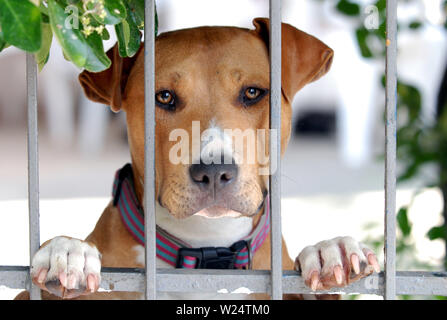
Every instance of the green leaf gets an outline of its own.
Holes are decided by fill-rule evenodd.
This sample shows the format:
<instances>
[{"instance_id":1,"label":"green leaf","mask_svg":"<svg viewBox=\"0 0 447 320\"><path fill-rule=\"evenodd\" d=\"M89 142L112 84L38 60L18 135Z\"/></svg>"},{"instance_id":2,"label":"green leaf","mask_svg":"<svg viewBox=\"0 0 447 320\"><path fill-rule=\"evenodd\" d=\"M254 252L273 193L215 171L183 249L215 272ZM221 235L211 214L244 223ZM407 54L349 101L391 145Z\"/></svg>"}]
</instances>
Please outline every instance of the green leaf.
<instances>
[{"instance_id":1,"label":"green leaf","mask_svg":"<svg viewBox=\"0 0 447 320\"><path fill-rule=\"evenodd\" d=\"M356 3L352 2L348 0L339 0L339 1L336 6L337 10L342 13L349 16L358 16L360 13L360 6Z\"/></svg>"},{"instance_id":2,"label":"green leaf","mask_svg":"<svg viewBox=\"0 0 447 320\"><path fill-rule=\"evenodd\" d=\"M106 28L104 28L102 33L101 36L103 40L109 40L110 38L110 34Z\"/></svg>"},{"instance_id":3,"label":"green leaf","mask_svg":"<svg viewBox=\"0 0 447 320\"><path fill-rule=\"evenodd\" d=\"M159 35L158 34L158 27L159 23L158 19L158 15L156 7L156 5L154 5L155 7L155 27L154 25L155 32L155 36Z\"/></svg>"},{"instance_id":4,"label":"green leaf","mask_svg":"<svg viewBox=\"0 0 447 320\"><path fill-rule=\"evenodd\" d=\"M409 28L415 30L420 28L421 26L422 28L422 23L419 21L414 21L409 24Z\"/></svg>"},{"instance_id":5,"label":"green leaf","mask_svg":"<svg viewBox=\"0 0 447 320\"><path fill-rule=\"evenodd\" d=\"M378 9L380 11L378 12L383 11L386 9L386 0L378 0L375 4L375 5Z\"/></svg>"},{"instance_id":6,"label":"green leaf","mask_svg":"<svg viewBox=\"0 0 447 320\"><path fill-rule=\"evenodd\" d=\"M40 49L42 37L41 14L39 8L29 1L25 0L0 0L0 27L3 32L4 40L10 44L16 47L29 52L35 52Z\"/></svg>"},{"instance_id":7,"label":"green leaf","mask_svg":"<svg viewBox=\"0 0 447 320\"><path fill-rule=\"evenodd\" d=\"M84 68L92 72L100 72L110 67L111 61L104 52L101 38L98 34L93 33L86 39L80 29L72 28L69 24L65 24L66 19L69 17L68 13L65 13L64 8L54 0L48 0L48 8L50 17L51 27L63 50L65 57L67 58L80 68Z\"/></svg>"},{"instance_id":8,"label":"green leaf","mask_svg":"<svg viewBox=\"0 0 447 320\"><path fill-rule=\"evenodd\" d=\"M103 42L101 37L98 33L94 33L88 36L86 40L89 48L87 59L87 63L85 66L86 69L90 71L97 72L102 71L110 67L111 63L110 59L109 59L104 51Z\"/></svg>"},{"instance_id":9,"label":"green leaf","mask_svg":"<svg viewBox=\"0 0 447 320\"><path fill-rule=\"evenodd\" d=\"M141 34L138 28L136 18L132 11L127 7L128 14L125 20L124 20L119 24L115 25L115 29L118 41L118 47L120 56L125 57L130 57L134 56L140 47L141 41Z\"/></svg>"},{"instance_id":10,"label":"green leaf","mask_svg":"<svg viewBox=\"0 0 447 320\"><path fill-rule=\"evenodd\" d=\"M386 40L386 20L384 20L379 26L379 28L374 32L380 39L385 40ZM385 42L386 41L382 42L385 43Z\"/></svg>"},{"instance_id":11,"label":"green leaf","mask_svg":"<svg viewBox=\"0 0 447 320\"><path fill-rule=\"evenodd\" d=\"M409 223L408 214L408 208L406 207L402 207L398 212L397 216L397 220L399 228L401 231L404 237L408 237L410 235L412 227L410 221Z\"/></svg>"},{"instance_id":12,"label":"green leaf","mask_svg":"<svg viewBox=\"0 0 447 320\"><path fill-rule=\"evenodd\" d=\"M44 23L42 25L42 45L39 51L35 53L35 58L38 65L40 71L42 70L44 66L47 62L49 57L49 52L51 47L53 35L50 24Z\"/></svg>"},{"instance_id":13,"label":"green leaf","mask_svg":"<svg viewBox=\"0 0 447 320\"><path fill-rule=\"evenodd\" d=\"M44 2L40 2L39 7L40 11L45 15L48 16L48 8L42 3Z\"/></svg>"},{"instance_id":14,"label":"green leaf","mask_svg":"<svg viewBox=\"0 0 447 320\"><path fill-rule=\"evenodd\" d=\"M144 18L145 14L144 5L145 0L128 0L128 9L133 15L135 19L137 25L140 30L144 28Z\"/></svg>"},{"instance_id":15,"label":"green leaf","mask_svg":"<svg viewBox=\"0 0 447 320\"><path fill-rule=\"evenodd\" d=\"M128 12L130 11L134 17L136 23L139 29L142 30L144 29L144 17L145 13L144 6L144 0L128 0ZM158 32L158 16L156 6L155 4L155 36L157 36Z\"/></svg>"},{"instance_id":16,"label":"green leaf","mask_svg":"<svg viewBox=\"0 0 447 320\"><path fill-rule=\"evenodd\" d=\"M370 33L369 32L366 28L362 27L361 27L356 30L356 34L357 42L358 43L361 54L364 58L372 58L373 54L369 47L368 42L367 44L367 39Z\"/></svg>"},{"instance_id":17,"label":"green leaf","mask_svg":"<svg viewBox=\"0 0 447 320\"><path fill-rule=\"evenodd\" d=\"M115 30L117 38L118 44L118 48L120 56L125 57L127 56L127 52L126 48L127 46L128 40L130 37L130 32L129 27L127 21L123 21L123 22L115 26Z\"/></svg>"},{"instance_id":18,"label":"green leaf","mask_svg":"<svg viewBox=\"0 0 447 320\"><path fill-rule=\"evenodd\" d=\"M447 239L447 231L445 226L439 226L431 228L428 232L427 235L430 240L443 239Z\"/></svg>"},{"instance_id":19,"label":"green leaf","mask_svg":"<svg viewBox=\"0 0 447 320\"><path fill-rule=\"evenodd\" d=\"M121 23L117 25L115 25L115 31L117 36L118 44L118 48L120 56L125 57L131 56L132 51L135 51L133 42L130 41L131 37L129 24L126 20Z\"/></svg>"},{"instance_id":20,"label":"green leaf","mask_svg":"<svg viewBox=\"0 0 447 320\"><path fill-rule=\"evenodd\" d=\"M419 119L422 103L422 98L420 93L418 89L411 85L398 81L397 90L399 102L398 105L399 108L405 107L407 108L410 122L413 122Z\"/></svg>"},{"instance_id":21,"label":"green leaf","mask_svg":"<svg viewBox=\"0 0 447 320\"><path fill-rule=\"evenodd\" d=\"M3 37L3 34L1 28L0 29L0 52L4 49L6 48L7 44Z\"/></svg>"},{"instance_id":22,"label":"green leaf","mask_svg":"<svg viewBox=\"0 0 447 320\"><path fill-rule=\"evenodd\" d=\"M126 18L127 14L126 8L122 0L105 0L104 5L105 17L101 17L96 13L92 15L96 20L102 24L115 25L121 22Z\"/></svg>"}]
</instances>

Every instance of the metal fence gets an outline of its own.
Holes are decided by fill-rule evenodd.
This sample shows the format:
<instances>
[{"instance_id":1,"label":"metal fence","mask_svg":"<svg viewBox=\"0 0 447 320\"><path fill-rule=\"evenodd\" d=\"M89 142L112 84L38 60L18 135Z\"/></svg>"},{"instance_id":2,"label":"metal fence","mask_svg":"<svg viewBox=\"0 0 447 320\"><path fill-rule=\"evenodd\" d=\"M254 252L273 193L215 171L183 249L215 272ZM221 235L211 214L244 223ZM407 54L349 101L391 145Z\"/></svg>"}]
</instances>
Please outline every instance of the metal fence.
<instances>
[{"instance_id":1,"label":"metal fence","mask_svg":"<svg viewBox=\"0 0 447 320\"><path fill-rule=\"evenodd\" d=\"M282 248L281 236L280 177L280 152L276 152L278 168L270 177L271 235L271 270L216 270L156 269L155 234L155 123L154 118L155 110L154 91L155 75L154 42L155 0L146 0L145 17L145 183L144 205L146 209L145 218L146 263L143 269L102 268L102 277L101 288L107 290L144 292L147 299L156 299L158 292L216 292L224 288L230 292L244 286L254 293L270 293L273 299L282 299L283 293L299 293L308 294L313 292L304 283L303 278L296 272L282 270L281 256ZM422 295L447 295L447 272L396 272L395 262L396 252L396 201L396 103L397 69L396 65L397 43L397 0L387 0L386 102L386 132L385 191L385 271L377 275L372 275L344 288L336 288L318 293L358 293L382 295L387 299L394 299L399 294ZM32 54L27 54L28 117L28 161L30 260L40 245L39 224L39 189L37 107L37 68ZM270 127L280 133L281 118L281 0L270 0ZM30 283L29 267L9 266L0 266L0 285L15 289L29 289L31 299L40 299L40 290ZM271 149L280 147L280 134L276 135L274 142L271 134L270 145Z\"/></svg>"}]
</instances>

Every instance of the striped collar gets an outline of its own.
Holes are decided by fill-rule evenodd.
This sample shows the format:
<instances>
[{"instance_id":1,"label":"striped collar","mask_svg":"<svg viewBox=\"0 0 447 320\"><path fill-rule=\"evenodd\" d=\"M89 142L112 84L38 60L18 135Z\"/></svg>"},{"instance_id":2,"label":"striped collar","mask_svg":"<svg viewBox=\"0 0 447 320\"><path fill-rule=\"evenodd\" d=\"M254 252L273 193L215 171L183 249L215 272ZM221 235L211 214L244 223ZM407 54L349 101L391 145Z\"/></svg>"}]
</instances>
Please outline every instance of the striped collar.
<instances>
[{"instance_id":1,"label":"striped collar","mask_svg":"<svg viewBox=\"0 0 447 320\"><path fill-rule=\"evenodd\" d=\"M251 268L252 256L261 246L267 237L269 232L269 199L267 195L265 203L265 210L256 228L246 237L237 242L228 248L212 248L210 247L193 249L190 245L168 233L157 225L156 228L156 253L157 257L174 267L189 268L208 268L212 269L223 268ZM113 187L113 205L118 208L122 221L127 229L137 242L144 246L144 212L137 199L134 189L134 185L131 164L126 164L123 168L117 171L115 177ZM213 255L217 258L213 260Z\"/></svg>"}]
</instances>

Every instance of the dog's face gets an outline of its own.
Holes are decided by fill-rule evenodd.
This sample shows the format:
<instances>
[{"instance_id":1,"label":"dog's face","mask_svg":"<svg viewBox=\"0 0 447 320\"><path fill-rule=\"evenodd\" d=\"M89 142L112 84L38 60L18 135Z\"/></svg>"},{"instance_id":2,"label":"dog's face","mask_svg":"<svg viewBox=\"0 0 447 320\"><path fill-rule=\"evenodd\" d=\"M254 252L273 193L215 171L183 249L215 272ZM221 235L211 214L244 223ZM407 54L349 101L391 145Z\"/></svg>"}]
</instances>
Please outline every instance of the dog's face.
<instances>
[{"instance_id":1,"label":"dog's face","mask_svg":"<svg viewBox=\"0 0 447 320\"><path fill-rule=\"evenodd\" d=\"M256 30L225 27L203 27L166 33L157 37L155 50L156 72L155 90L156 112L156 195L160 205L166 208L175 218L185 218L195 214L211 217L232 216L254 216L263 204L268 188L267 173L269 148L269 67L268 44L269 23L267 19L255 19ZM79 78L89 99L110 105L114 111L122 109L127 113L128 134L137 190L142 187L141 183L144 171L144 55L142 50L133 58L122 59L115 48L108 53L112 60L112 66L109 70L95 74L84 71ZM282 96L281 153L284 153L291 132L291 104L294 94L307 83L316 80L328 71L333 57L332 50L316 39L284 23L282 29Z\"/></svg>"}]
</instances>

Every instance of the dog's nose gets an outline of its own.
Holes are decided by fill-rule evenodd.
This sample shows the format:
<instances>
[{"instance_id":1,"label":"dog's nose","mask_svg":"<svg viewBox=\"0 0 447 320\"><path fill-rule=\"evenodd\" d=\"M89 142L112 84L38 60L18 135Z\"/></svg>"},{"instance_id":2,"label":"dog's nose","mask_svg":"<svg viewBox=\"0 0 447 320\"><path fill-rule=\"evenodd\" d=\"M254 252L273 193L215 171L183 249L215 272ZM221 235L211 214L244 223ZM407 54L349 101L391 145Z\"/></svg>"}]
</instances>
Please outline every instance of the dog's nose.
<instances>
[{"instance_id":1,"label":"dog's nose","mask_svg":"<svg viewBox=\"0 0 447 320\"><path fill-rule=\"evenodd\" d=\"M237 176L238 172L238 168L234 161L228 164L224 163L218 164L212 163L210 164L206 164L201 161L200 164L192 164L189 170L190 176L194 183L205 189L219 191L236 181Z\"/></svg>"}]
</instances>

